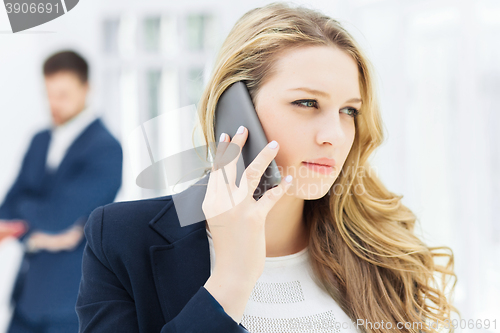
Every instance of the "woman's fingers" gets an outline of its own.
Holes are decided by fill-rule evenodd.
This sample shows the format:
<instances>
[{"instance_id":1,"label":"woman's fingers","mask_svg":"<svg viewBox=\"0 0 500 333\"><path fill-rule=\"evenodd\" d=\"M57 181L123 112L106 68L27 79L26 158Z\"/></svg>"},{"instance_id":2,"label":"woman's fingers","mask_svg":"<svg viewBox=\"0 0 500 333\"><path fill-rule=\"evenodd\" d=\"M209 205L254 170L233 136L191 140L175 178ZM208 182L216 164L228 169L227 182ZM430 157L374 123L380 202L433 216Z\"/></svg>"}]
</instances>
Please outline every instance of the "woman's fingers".
<instances>
[{"instance_id":1,"label":"woman's fingers","mask_svg":"<svg viewBox=\"0 0 500 333\"><path fill-rule=\"evenodd\" d=\"M207 189L207 192L213 188L214 192L221 190L227 191L228 187L232 193L237 189L235 184L237 171L237 162L241 154L241 150L247 139L248 132L243 126L241 132L239 128L232 139L228 134L223 133L223 141L219 143L214 161L214 167L211 173Z\"/></svg>"},{"instance_id":2,"label":"woman's fingers","mask_svg":"<svg viewBox=\"0 0 500 333\"><path fill-rule=\"evenodd\" d=\"M278 200L281 198L291 185L292 179L293 178L290 174L281 181L279 185L269 190L257 201L257 205L260 206L259 211L266 215L266 216Z\"/></svg>"},{"instance_id":3,"label":"woman's fingers","mask_svg":"<svg viewBox=\"0 0 500 333\"><path fill-rule=\"evenodd\" d=\"M266 146L248 166L245 170L242 176L240 184L240 188L245 189L247 197L252 197L259 183L262 176L269 165L276 156L279 150L279 144L273 140Z\"/></svg>"},{"instance_id":4,"label":"woman's fingers","mask_svg":"<svg viewBox=\"0 0 500 333\"><path fill-rule=\"evenodd\" d=\"M244 145L245 145L248 135L248 131L242 126L234 135L232 138L226 135L226 140L231 140L230 145L226 150L224 159L226 162L225 170L228 179L232 187L231 188L235 190L236 188L235 184L236 180L237 170L237 163L239 159Z\"/></svg>"}]
</instances>

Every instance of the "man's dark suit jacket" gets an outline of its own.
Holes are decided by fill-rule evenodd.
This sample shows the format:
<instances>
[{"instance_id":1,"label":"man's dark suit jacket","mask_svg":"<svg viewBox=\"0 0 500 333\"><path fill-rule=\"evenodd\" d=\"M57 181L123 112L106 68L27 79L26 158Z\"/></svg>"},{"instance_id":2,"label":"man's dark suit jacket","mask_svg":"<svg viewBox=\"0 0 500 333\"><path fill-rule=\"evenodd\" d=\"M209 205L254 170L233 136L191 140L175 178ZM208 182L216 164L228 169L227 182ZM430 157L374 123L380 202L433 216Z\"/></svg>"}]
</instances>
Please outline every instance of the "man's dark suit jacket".
<instances>
[{"instance_id":1,"label":"man's dark suit jacket","mask_svg":"<svg viewBox=\"0 0 500 333\"><path fill-rule=\"evenodd\" d=\"M100 207L93 211L85 227L85 234L87 241L83 256L83 273L76 308L80 323L80 333L136 332L153 333L243 333L248 331L225 312L223 308L204 286L210 275L210 258L208 238L205 227L205 220L181 227L172 194L164 197L134 201L114 203ZM193 204L192 210L201 210L200 202L194 203L187 194L184 198Z\"/></svg>"},{"instance_id":2,"label":"man's dark suit jacket","mask_svg":"<svg viewBox=\"0 0 500 333\"><path fill-rule=\"evenodd\" d=\"M46 161L51 134L49 129L36 133L23 160L20 172L0 208L0 219L22 219L27 220L30 230L19 239L22 241L34 231L53 233L61 232L75 224L84 224L90 214L96 207L113 202L121 183L122 173L122 153L121 144L109 133L99 117L83 130L70 146L56 171L47 172ZM61 251L55 253L44 251L25 255L23 268L30 268L23 274L19 274L13 299L17 304L17 310L32 320L39 320L47 317L64 320L72 317L76 320L75 306L81 277L81 269L83 250L86 242L84 238L73 251Z\"/></svg>"}]
</instances>

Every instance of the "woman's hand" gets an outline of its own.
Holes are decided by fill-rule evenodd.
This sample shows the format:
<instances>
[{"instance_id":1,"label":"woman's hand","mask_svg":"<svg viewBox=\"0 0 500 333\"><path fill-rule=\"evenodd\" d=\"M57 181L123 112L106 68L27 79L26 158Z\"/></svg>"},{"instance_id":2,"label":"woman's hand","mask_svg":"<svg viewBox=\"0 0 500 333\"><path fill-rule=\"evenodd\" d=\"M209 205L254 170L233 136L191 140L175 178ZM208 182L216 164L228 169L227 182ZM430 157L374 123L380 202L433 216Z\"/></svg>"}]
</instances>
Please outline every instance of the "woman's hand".
<instances>
[{"instance_id":1,"label":"woman's hand","mask_svg":"<svg viewBox=\"0 0 500 333\"><path fill-rule=\"evenodd\" d=\"M239 188L235 183L237 170L236 165L248 135L247 129L243 127L243 133L236 134L230 143L240 146L239 153L231 162L217 170L212 169L209 179L206 193L202 206L213 240L216 259L213 274L205 286L223 306L228 313L237 320L241 317L251 291L264 269L266 254L265 229L265 223L268 213L291 185L291 176L277 186L269 190L257 201L253 198L253 194L258 185L263 174L268 166L278 153L279 147L274 140L263 149L246 169L241 178ZM220 149L227 149L229 137L224 133L224 141L218 145L216 162L224 152ZM241 299L235 300L239 290Z\"/></svg>"},{"instance_id":2,"label":"woman's hand","mask_svg":"<svg viewBox=\"0 0 500 333\"><path fill-rule=\"evenodd\" d=\"M278 153L279 145L274 141L267 145L247 168L242 175L239 188L235 185L237 171L236 166L241 150L248 136L247 128L243 128L243 133L235 135L231 142L239 146L239 154L228 164L210 173L207 190L202 206L213 240L216 257L215 270L230 271L244 277L257 281L264 268L266 254L265 239L265 221L268 213L289 187L290 182L282 182L276 187L268 191L257 201L253 198L253 194L258 185L263 174L268 166ZM227 149L228 134L223 134L226 145L219 144L217 156L224 153L219 150L221 146ZM224 173L227 177L228 185ZM275 148L271 147L275 144Z\"/></svg>"}]
</instances>

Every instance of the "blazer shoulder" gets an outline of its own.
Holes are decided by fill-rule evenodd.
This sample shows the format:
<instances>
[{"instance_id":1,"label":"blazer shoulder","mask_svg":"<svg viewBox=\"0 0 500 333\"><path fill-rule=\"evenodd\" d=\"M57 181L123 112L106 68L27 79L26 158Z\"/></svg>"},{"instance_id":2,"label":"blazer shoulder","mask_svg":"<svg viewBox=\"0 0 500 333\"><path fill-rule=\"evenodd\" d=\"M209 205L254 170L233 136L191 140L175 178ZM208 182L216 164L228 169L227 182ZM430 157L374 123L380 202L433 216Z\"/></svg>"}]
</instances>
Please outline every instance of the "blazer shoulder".
<instances>
[{"instance_id":1,"label":"blazer shoulder","mask_svg":"<svg viewBox=\"0 0 500 333\"><path fill-rule=\"evenodd\" d=\"M36 132L33 136L33 138L37 138L49 136L51 132L52 131L48 128L47 128L40 130Z\"/></svg>"},{"instance_id":2,"label":"blazer shoulder","mask_svg":"<svg viewBox=\"0 0 500 333\"><path fill-rule=\"evenodd\" d=\"M148 222L172 199L172 195L168 195L166 196L137 200L114 202L103 206L103 220L120 220L120 223L132 223L132 221L144 221Z\"/></svg>"},{"instance_id":3,"label":"blazer shoulder","mask_svg":"<svg viewBox=\"0 0 500 333\"><path fill-rule=\"evenodd\" d=\"M86 148L82 148L82 153L85 154L99 152L103 154L122 154L122 148L120 143L110 132L100 118L97 118L90 124L88 126L81 135L82 137L80 143Z\"/></svg>"},{"instance_id":4,"label":"blazer shoulder","mask_svg":"<svg viewBox=\"0 0 500 333\"><path fill-rule=\"evenodd\" d=\"M106 137L107 139L116 143L120 143L119 142L115 137L109 130L107 126L105 124L101 117L97 117L94 121L97 129L103 137Z\"/></svg>"},{"instance_id":5,"label":"blazer shoulder","mask_svg":"<svg viewBox=\"0 0 500 333\"><path fill-rule=\"evenodd\" d=\"M91 142L97 144L101 146L103 145L110 146L108 145L117 146L121 146L119 142L115 136L109 131L107 127L102 120L101 117L96 117L84 130L81 135L85 137L87 142Z\"/></svg>"},{"instance_id":6,"label":"blazer shoulder","mask_svg":"<svg viewBox=\"0 0 500 333\"><path fill-rule=\"evenodd\" d=\"M46 140L50 137L51 133L51 130L49 129L43 129L38 131L32 136L31 140L31 144L37 143L41 140Z\"/></svg>"},{"instance_id":7,"label":"blazer shoulder","mask_svg":"<svg viewBox=\"0 0 500 333\"><path fill-rule=\"evenodd\" d=\"M133 240L136 244L138 239L143 237L150 231L149 222L156 216L162 212L171 200L171 195L161 197L129 201L116 202L97 207L90 215L85 227L85 233L89 242L94 243L100 248L101 242L104 238L108 244L123 243Z\"/></svg>"}]
</instances>

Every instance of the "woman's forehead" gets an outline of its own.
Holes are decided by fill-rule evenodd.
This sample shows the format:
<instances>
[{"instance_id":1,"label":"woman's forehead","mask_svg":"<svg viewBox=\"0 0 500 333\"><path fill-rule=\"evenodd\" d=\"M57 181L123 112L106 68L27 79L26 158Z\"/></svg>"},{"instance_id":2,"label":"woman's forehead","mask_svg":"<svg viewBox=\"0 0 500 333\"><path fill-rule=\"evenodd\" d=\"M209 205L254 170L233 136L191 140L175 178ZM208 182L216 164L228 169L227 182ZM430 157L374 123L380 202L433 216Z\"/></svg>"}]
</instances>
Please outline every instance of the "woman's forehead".
<instances>
[{"instance_id":1,"label":"woman's forehead","mask_svg":"<svg viewBox=\"0 0 500 333\"><path fill-rule=\"evenodd\" d=\"M326 98L330 97L320 93L323 92L329 95L333 91L340 92L342 91L354 97L359 96L359 82L358 78L359 74L356 62L345 52L337 48L326 46L316 46L297 49L281 54L275 63L276 70L273 76L269 81L273 88L280 87L280 91L291 93L302 91L313 93Z\"/></svg>"}]
</instances>

